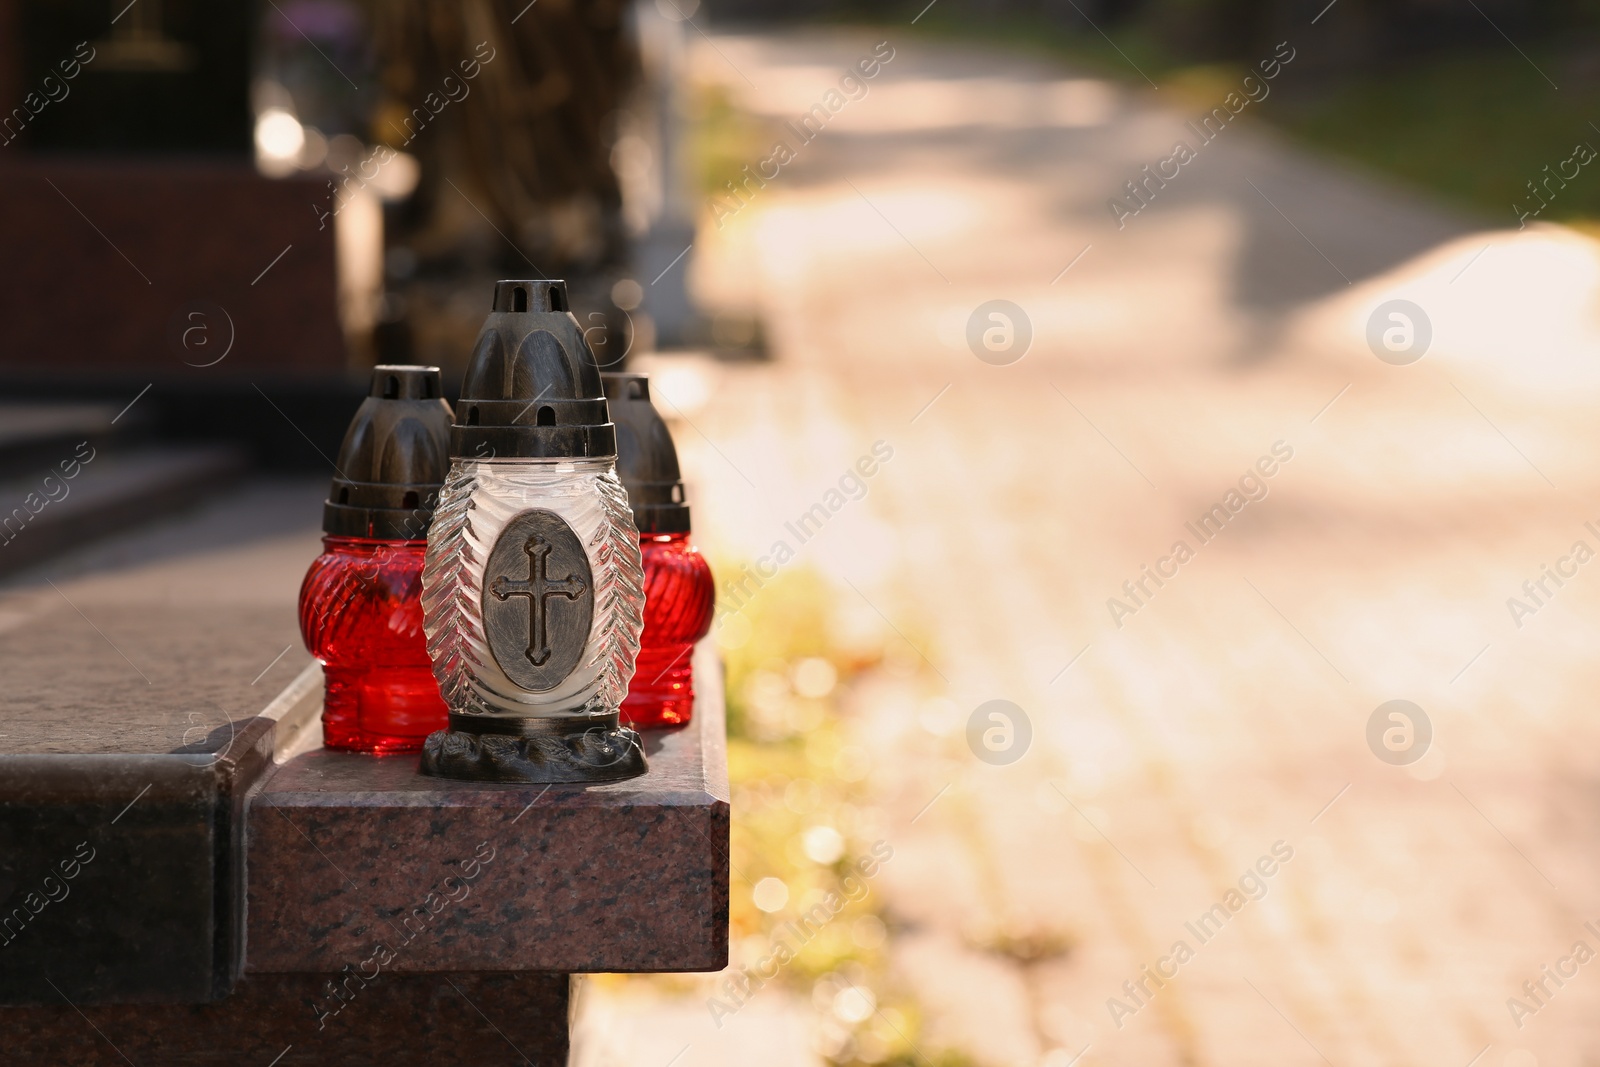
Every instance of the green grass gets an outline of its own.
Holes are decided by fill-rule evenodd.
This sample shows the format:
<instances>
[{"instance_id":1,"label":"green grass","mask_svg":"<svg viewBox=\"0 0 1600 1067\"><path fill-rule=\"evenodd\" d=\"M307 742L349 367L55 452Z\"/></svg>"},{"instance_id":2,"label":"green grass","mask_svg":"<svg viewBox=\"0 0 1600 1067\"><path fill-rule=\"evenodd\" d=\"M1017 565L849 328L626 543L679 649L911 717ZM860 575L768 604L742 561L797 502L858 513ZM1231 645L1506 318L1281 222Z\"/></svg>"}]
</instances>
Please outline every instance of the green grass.
<instances>
[{"instance_id":1,"label":"green grass","mask_svg":"<svg viewBox=\"0 0 1600 1067\"><path fill-rule=\"evenodd\" d=\"M909 31L914 34L957 43L980 42L987 45L1001 46L1038 57L1068 61L1081 72L1119 80L1130 80L1148 86L1140 72L1159 83L1164 75L1174 68L1174 62L1150 34L1137 25L1118 27L1108 38L1088 28L1076 33L1054 22L1033 16L994 14L975 19L961 7L947 2L934 5Z\"/></svg>"},{"instance_id":2,"label":"green grass","mask_svg":"<svg viewBox=\"0 0 1600 1067\"><path fill-rule=\"evenodd\" d=\"M919 1003L889 974L893 916L886 913L881 866L865 879L856 861L873 856L884 830L869 780L872 764L843 708L848 692L891 664L882 636L858 633L851 639L837 622L839 591L799 563L764 582L741 607L713 629L726 669L728 764L732 795L730 933L732 961L736 967L771 961L779 941L796 950L765 981L811 1007L821 1055L829 1067L973 1067L973 1061L956 1052L919 1049L924 1019ZM699 992L714 1019L741 1008L742 991L719 984L709 991L682 975L611 976L596 979L608 985L644 984L669 993ZM789 899L773 913L757 908L752 888L768 877L780 880ZM863 1019L837 1009L845 987L870 991L876 1009ZM839 835L837 856L807 842L821 827ZM809 910L831 892L843 900L830 917ZM742 572L733 560L717 560L713 572L728 579ZM808 915L816 928L803 938L791 923ZM776 996L763 985L753 999Z\"/></svg>"},{"instance_id":3,"label":"green grass","mask_svg":"<svg viewBox=\"0 0 1600 1067\"><path fill-rule=\"evenodd\" d=\"M826 1060L834 1067L925 1067L915 1044L921 1025L921 1009L889 976L888 937L880 868L864 879L854 863L874 854L882 829L870 786L871 754L862 748L840 705L846 692L885 666L881 639L847 642L835 618L839 592L803 566L792 566L761 586L742 608L714 631L726 665L729 773L732 790L731 860L734 870L729 925L736 963L746 942L769 947L782 940L799 949L770 981L808 999L815 1006ZM835 915L802 943L785 924L828 892L847 898ZM878 1010L863 1019L840 1020L827 1004L845 984L872 991ZM788 902L775 913L762 912L754 902L751 883L775 877L788 888ZM813 853L806 840L821 828L839 834L843 847L836 857ZM741 572L731 561L718 561L715 572L728 577ZM940 1067L965 1067L964 1062L946 1057Z\"/></svg>"},{"instance_id":4,"label":"green grass","mask_svg":"<svg viewBox=\"0 0 1600 1067\"><path fill-rule=\"evenodd\" d=\"M1516 225L1512 202L1538 208L1525 183L1543 181L1547 164L1555 171L1581 141L1600 151L1600 81L1575 75L1557 46L1521 42L1523 51L1562 88L1558 91L1511 45L1395 62L1381 69L1336 79L1290 65L1279 78L1273 97L1250 117L1273 125L1304 145L1404 181L1490 223ZM1209 105L1217 91L1226 92L1247 72L1241 67L1189 65L1175 59L1138 25L1111 30L1115 46L1093 30L1074 31L1033 18L970 18L958 5L938 4L915 27L924 36L954 43L981 41L1055 59L1078 69L1148 89L1140 71L1161 86L1160 100L1179 107ZM1600 162L1597 158L1557 190L1538 219L1593 228L1600 219ZM1299 45L1303 57L1314 45L1309 40Z\"/></svg>"},{"instance_id":5,"label":"green grass","mask_svg":"<svg viewBox=\"0 0 1600 1067\"><path fill-rule=\"evenodd\" d=\"M1524 59L1510 49L1441 58L1370 78L1329 93L1314 102L1298 101L1278 112L1263 112L1300 140L1423 187L1466 209L1476 209L1501 223L1516 223L1512 202L1538 208L1525 183L1542 181L1546 164L1553 174L1580 141L1600 149L1600 133L1589 123L1600 115L1595 92L1570 83L1557 92ZM1552 181L1554 193L1540 220L1585 223L1600 216L1600 159L1582 167L1564 188ZM1556 73L1560 65L1550 56L1535 56L1543 70Z\"/></svg>"},{"instance_id":6,"label":"green grass","mask_svg":"<svg viewBox=\"0 0 1600 1067\"><path fill-rule=\"evenodd\" d=\"M726 86L712 84L697 84L690 87L688 103L689 112L687 153L699 193L708 198L729 196L725 183L740 179L742 167L755 164L766 155L762 150L771 144L762 123L737 107Z\"/></svg>"}]
</instances>

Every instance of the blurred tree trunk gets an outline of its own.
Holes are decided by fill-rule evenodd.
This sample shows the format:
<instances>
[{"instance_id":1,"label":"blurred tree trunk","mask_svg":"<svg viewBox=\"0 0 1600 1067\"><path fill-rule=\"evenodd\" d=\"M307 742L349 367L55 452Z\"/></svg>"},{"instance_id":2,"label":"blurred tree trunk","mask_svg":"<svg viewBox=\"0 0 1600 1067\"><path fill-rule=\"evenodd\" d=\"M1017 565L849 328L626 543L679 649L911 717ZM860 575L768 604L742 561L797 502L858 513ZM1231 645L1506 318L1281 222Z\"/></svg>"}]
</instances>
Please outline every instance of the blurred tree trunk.
<instances>
[{"instance_id":1,"label":"blurred tree trunk","mask_svg":"<svg viewBox=\"0 0 1600 1067\"><path fill-rule=\"evenodd\" d=\"M445 79L463 82L463 71L478 65L466 100L446 107L438 118L442 129L422 131L408 149L423 158L424 185L420 205L457 194L444 184L447 177L472 197L473 205L547 272L600 269L624 257L620 188L610 162L615 116L639 76L639 55L625 23L626 0L381 0L371 5L391 115L410 115L432 95L446 96ZM378 137L392 140L394 121L379 122Z\"/></svg>"}]
</instances>

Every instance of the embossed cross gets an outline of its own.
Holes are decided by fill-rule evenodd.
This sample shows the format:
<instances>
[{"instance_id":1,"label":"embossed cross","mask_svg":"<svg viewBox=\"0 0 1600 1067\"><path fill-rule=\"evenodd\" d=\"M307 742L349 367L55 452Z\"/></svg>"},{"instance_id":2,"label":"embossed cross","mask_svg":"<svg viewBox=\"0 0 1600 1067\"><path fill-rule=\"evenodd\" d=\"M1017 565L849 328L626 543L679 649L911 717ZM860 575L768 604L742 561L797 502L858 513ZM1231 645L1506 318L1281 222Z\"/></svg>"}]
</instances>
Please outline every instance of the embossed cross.
<instances>
[{"instance_id":1,"label":"embossed cross","mask_svg":"<svg viewBox=\"0 0 1600 1067\"><path fill-rule=\"evenodd\" d=\"M555 595L574 601L585 591L586 583L580 576L569 574L565 579L551 579L546 575L547 558L553 548L550 543L536 535L528 538L523 547L529 561L528 580L516 580L503 575L492 580L490 591L498 600L505 601L514 596L526 596L529 602L530 618L527 657L534 666L542 666L549 660L551 653L548 637L546 600Z\"/></svg>"}]
</instances>

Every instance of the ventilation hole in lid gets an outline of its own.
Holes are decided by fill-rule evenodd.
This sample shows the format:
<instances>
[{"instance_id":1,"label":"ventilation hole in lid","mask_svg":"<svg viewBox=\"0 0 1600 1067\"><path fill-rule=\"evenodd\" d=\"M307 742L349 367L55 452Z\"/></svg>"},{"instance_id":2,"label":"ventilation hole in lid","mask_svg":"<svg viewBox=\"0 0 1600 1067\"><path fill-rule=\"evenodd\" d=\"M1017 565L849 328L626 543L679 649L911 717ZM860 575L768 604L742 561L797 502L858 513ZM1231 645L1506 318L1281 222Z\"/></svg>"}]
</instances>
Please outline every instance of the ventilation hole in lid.
<instances>
[{"instance_id":1,"label":"ventilation hole in lid","mask_svg":"<svg viewBox=\"0 0 1600 1067\"><path fill-rule=\"evenodd\" d=\"M528 303L527 292L525 288L519 287L515 289L513 296L513 310L516 312L526 312Z\"/></svg>"},{"instance_id":2,"label":"ventilation hole in lid","mask_svg":"<svg viewBox=\"0 0 1600 1067\"><path fill-rule=\"evenodd\" d=\"M431 378L424 377L422 385L422 394L423 398L428 399L433 397L433 382Z\"/></svg>"},{"instance_id":3,"label":"ventilation hole in lid","mask_svg":"<svg viewBox=\"0 0 1600 1067\"><path fill-rule=\"evenodd\" d=\"M468 408L466 424L470 426L475 426L479 424L479 410L475 405Z\"/></svg>"},{"instance_id":4,"label":"ventilation hole in lid","mask_svg":"<svg viewBox=\"0 0 1600 1067\"><path fill-rule=\"evenodd\" d=\"M419 497L417 491L409 491L404 494L402 502L402 507L414 509L419 506Z\"/></svg>"},{"instance_id":5,"label":"ventilation hole in lid","mask_svg":"<svg viewBox=\"0 0 1600 1067\"><path fill-rule=\"evenodd\" d=\"M645 382L641 379L634 379L629 381L628 386L628 394L630 399L641 399L645 397Z\"/></svg>"},{"instance_id":6,"label":"ventilation hole in lid","mask_svg":"<svg viewBox=\"0 0 1600 1067\"><path fill-rule=\"evenodd\" d=\"M563 288L553 285L548 290L549 309L554 312L567 312L566 294Z\"/></svg>"},{"instance_id":7,"label":"ventilation hole in lid","mask_svg":"<svg viewBox=\"0 0 1600 1067\"><path fill-rule=\"evenodd\" d=\"M556 426L556 418L554 409L549 406L541 406L537 412L536 424L539 426Z\"/></svg>"},{"instance_id":8,"label":"ventilation hole in lid","mask_svg":"<svg viewBox=\"0 0 1600 1067\"><path fill-rule=\"evenodd\" d=\"M388 375L386 381L384 391L384 398L391 399L395 399L399 397L400 387L398 377L394 375Z\"/></svg>"},{"instance_id":9,"label":"ventilation hole in lid","mask_svg":"<svg viewBox=\"0 0 1600 1067\"><path fill-rule=\"evenodd\" d=\"M349 488L341 488L339 492L339 504L348 504L349 500Z\"/></svg>"}]
</instances>

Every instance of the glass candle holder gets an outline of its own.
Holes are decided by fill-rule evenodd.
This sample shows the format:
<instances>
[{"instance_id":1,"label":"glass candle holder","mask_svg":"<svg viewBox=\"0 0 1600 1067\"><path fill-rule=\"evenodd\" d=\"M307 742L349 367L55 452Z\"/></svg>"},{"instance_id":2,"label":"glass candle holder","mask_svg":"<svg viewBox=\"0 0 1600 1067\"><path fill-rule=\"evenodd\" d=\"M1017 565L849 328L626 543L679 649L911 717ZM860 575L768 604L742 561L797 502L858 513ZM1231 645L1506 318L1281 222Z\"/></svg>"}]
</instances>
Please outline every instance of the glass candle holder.
<instances>
[{"instance_id":1,"label":"glass candle holder","mask_svg":"<svg viewBox=\"0 0 1600 1067\"><path fill-rule=\"evenodd\" d=\"M448 476L430 535L430 565L425 573L424 622L440 688L452 712L495 720L512 733L521 719L568 720L616 713L635 668L644 601L636 531L611 458L459 461ZM527 516L556 515L575 537L564 553L560 526L550 523L525 535L514 525ZM496 642L488 627L497 614L519 626L508 641ZM505 574L488 564L499 554L506 563Z\"/></svg>"},{"instance_id":2,"label":"glass candle holder","mask_svg":"<svg viewBox=\"0 0 1600 1067\"><path fill-rule=\"evenodd\" d=\"M640 535L645 577L644 626L634 676L622 705L622 720L639 728L681 725L691 721L694 702L692 659L694 645L709 632L716 598L711 570L685 532Z\"/></svg>"},{"instance_id":3,"label":"glass candle holder","mask_svg":"<svg viewBox=\"0 0 1600 1067\"><path fill-rule=\"evenodd\" d=\"M431 671L422 622L421 583L425 544L433 507L448 468L449 405L441 398L439 370L433 367L395 365L375 367L369 393L348 425L323 513L324 550L308 570L299 595L299 621L306 646L322 663L325 677L323 732L326 747L380 754L421 750L428 735L446 725L447 711Z\"/></svg>"},{"instance_id":4,"label":"glass candle holder","mask_svg":"<svg viewBox=\"0 0 1600 1067\"><path fill-rule=\"evenodd\" d=\"M649 377L645 374L618 372L601 375L616 429L619 472L640 537L645 573L645 622L635 674L622 708L623 721L642 729L688 724L694 708L693 645L709 632L716 596L710 567L690 541L690 513L676 451L669 428L651 402Z\"/></svg>"},{"instance_id":5,"label":"glass candle holder","mask_svg":"<svg viewBox=\"0 0 1600 1067\"><path fill-rule=\"evenodd\" d=\"M426 542L326 536L323 551L307 572L300 593L298 619L307 648L323 663L325 679L323 730L326 747L374 753L419 751L428 734L445 726L447 711L431 669L422 625L421 576Z\"/></svg>"},{"instance_id":6,"label":"glass candle holder","mask_svg":"<svg viewBox=\"0 0 1600 1067\"><path fill-rule=\"evenodd\" d=\"M421 760L422 773L461 780L531 783L611 781L645 773L647 766L639 735L620 723L620 706L635 665L644 608L640 546L626 495L615 471L616 439L595 359L569 306L565 283L558 280L501 280L467 367L450 437L451 465L429 535L423 578L423 622L430 659L449 712L448 728L427 738Z\"/></svg>"}]
</instances>

